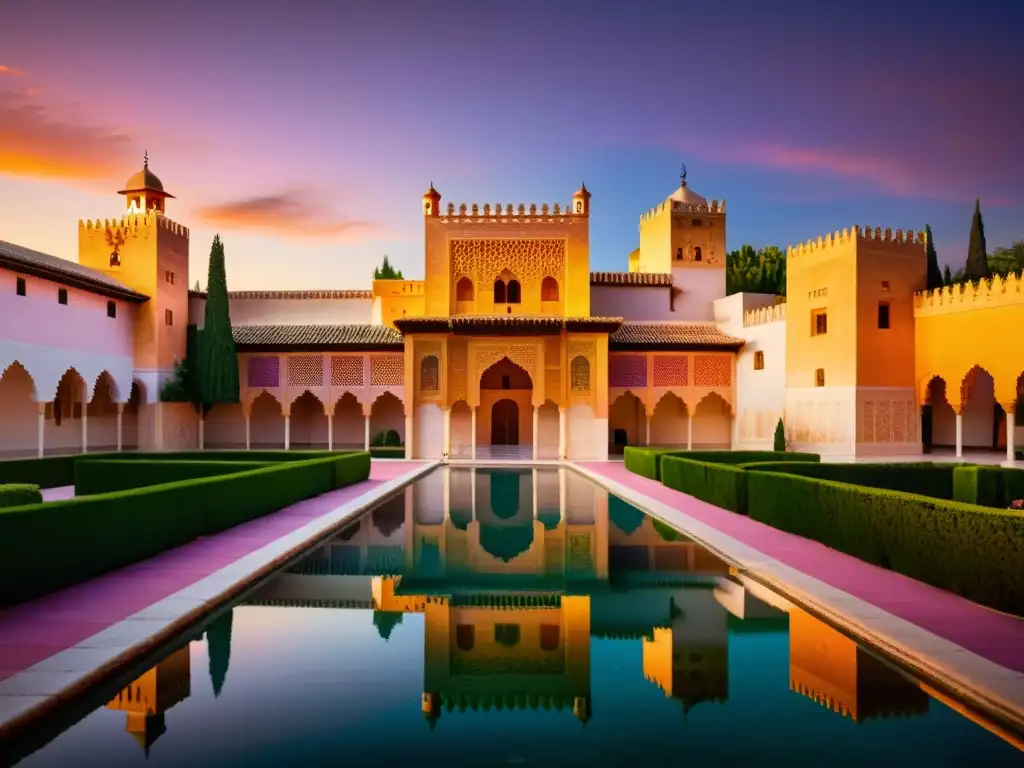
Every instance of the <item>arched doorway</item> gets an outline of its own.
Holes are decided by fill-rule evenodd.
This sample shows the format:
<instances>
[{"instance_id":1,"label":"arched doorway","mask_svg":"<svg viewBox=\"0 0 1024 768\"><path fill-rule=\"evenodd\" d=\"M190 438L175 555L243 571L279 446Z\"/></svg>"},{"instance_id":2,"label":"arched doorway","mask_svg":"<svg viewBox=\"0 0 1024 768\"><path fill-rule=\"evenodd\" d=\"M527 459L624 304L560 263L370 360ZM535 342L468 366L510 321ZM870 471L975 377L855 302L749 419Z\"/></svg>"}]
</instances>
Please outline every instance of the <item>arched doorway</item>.
<instances>
[{"instance_id":1,"label":"arched doorway","mask_svg":"<svg viewBox=\"0 0 1024 768\"><path fill-rule=\"evenodd\" d=\"M496 401L491 410L491 445L519 445L519 406L515 401L507 398Z\"/></svg>"}]
</instances>

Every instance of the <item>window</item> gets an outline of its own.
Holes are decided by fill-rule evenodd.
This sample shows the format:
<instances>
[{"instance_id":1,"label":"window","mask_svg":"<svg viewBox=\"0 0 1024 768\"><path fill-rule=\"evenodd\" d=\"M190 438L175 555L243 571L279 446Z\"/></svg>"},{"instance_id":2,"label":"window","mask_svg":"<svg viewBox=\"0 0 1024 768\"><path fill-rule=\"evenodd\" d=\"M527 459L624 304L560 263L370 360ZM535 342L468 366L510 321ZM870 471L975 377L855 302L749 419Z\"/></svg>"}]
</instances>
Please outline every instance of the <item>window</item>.
<instances>
[{"instance_id":1,"label":"window","mask_svg":"<svg viewBox=\"0 0 1024 768\"><path fill-rule=\"evenodd\" d=\"M521 301L521 288L520 283L514 279L508 282L507 289L507 303L512 304L519 304Z\"/></svg>"},{"instance_id":2,"label":"window","mask_svg":"<svg viewBox=\"0 0 1024 768\"><path fill-rule=\"evenodd\" d=\"M764 370L764 351L755 351L754 356L754 370Z\"/></svg>"},{"instance_id":3,"label":"window","mask_svg":"<svg viewBox=\"0 0 1024 768\"><path fill-rule=\"evenodd\" d=\"M511 384L510 375L505 374L501 376L501 390L511 390Z\"/></svg>"},{"instance_id":4,"label":"window","mask_svg":"<svg viewBox=\"0 0 1024 768\"><path fill-rule=\"evenodd\" d=\"M506 303L506 287L504 281L500 279L495 280L494 287L494 302L498 304Z\"/></svg>"},{"instance_id":5,"label":"window","mask_svg":"<svg viewBox=\"0 0 1024 768\"><path fill-rule=\"evenodd\" d=\"M171 285L175 285L175 273L171 271L165 271L165 282Z\"/></svg>"},{"instance_id":6,"label":"window","mask_svg":"<svg viewBox=\"0 0 1024 768\"><path fill-rule=\"evenodd\" d=\"M173 326L173 312L169 309L165 309L165 325L169 326Z\"/></svg>"},{"instance_id":7,"label":"window","mask_svg":"<svg viewBox=\"0 0 1024 768\"><path fill-rule=\"evenodd\" d=\"M682 260L683 258L683 251L681 247L678 247L676 253L676 260Z\"/></svg>"},{"instance_id":8,"label":"window","mask_svg":"<svg viewBox=\"0 0 1024 768\"><path fill-rule=\"evenodd\" d=\"M694 261L698 262L702 261L702 250L699 246L694 248Z\"/></svg>"},{"instance_id":9,"label":"window","mask_svg":"<svg viewBox=\"0 0 1024 768\"><path fill-rule=\"evenodd\" d=\"M475 629L474 625L456 624L456 643L459 650L466 651L470 651L474 648L475 642Z\"/></svg>"},{"instance_id":10,"label":"window","mask_svg":"<svg viewBox=\"0 0 1024 768\"><path fill-rule=\"evenodd\" d=\"M540 627L540 646L541 650L549 652L558 650L560 641L560 626L556 624L542 624Z\"/></svg>"},{"instance_id":11,"label":"window","mask_svg":"<svg viewBox=\"0 0 1024 768\"><path fill-rule=\"evenodd\" d=\"M439 361L437 357L433 355L425 356L420 365L420 390L431 392L439 390Z\"/></svg>"},{"instance_id":12,"label":"window","mask_svg":"<svg viewBox=\"0 0 1024 768\"><path fill-rule=\"evenodd\" d=\"M58 303L62 305L68 305L68 290L65 288L58 288Z\"/></svg>"},{"instance_id":13,"label":"window","mask_svg":"<svg viewBox=\"0 0 1024 768\"><path fill-rule=\"evenodd\" d=\"M878 328L881 329L890 329L890 307L888 302L879 302L877 314Z\"/></svg>"},{"instance_id":14,"label":"window","mask_svg":"<svg viewBox=\"0 0 1024 768\"><path fill-rule=\"evenodd\" d=\"M589 361L584 356L575 356L570 364L570 377L571 391L576 392L590 392L591 384L591 374Z\"/></svg>"},{"instance_id":15,"label":"window","mask_svg":"<svg viewBox=\"0 0 1024 768\"><path fill-rule=\"evenodd\" d=\"M691 224L696 227L697 226L702 226L704 222L700 219L692 219Z\"/></svg>"},{"instance_id":16,"label":"window","mask_svg":"<svg viewBox=\"0 0 1024 768\"><path fill-rule=\"evenodd\" d=\"M496 642L506 647L515 647L519 643L521 635L520 626L517 624L495 624L495 638Z\"/></svg>"},{"instance_id":17,"label":"window","mask_svg":"<svg viewBox=\"0 0 1024 768\"><path fill-rule=\"evenodd\" d=\"M474 289L472 281L467 277L463 277L457 282L456 289L456 301L461 302L471 302L474 298Z\"/></svg>"},{"instance_id":18,"label":"window","mask_svg":"<svg viewBox=\"0 0 1024 768\"><path fill-rule=\"evenodd\" d=\"M559 288L557 280L550 276L548 276L543 279L541 286L541 300L547 302L557 302L559 299Z\"/></svg>"},{"instance_id":19,"label":"window","mask_svg":"<svg viewBox=\"0 0 1024 768\"><path fill-rule=\"evenodd\" d=\"M108 318L116 318L116 302L112 301L107 301L107 314Z\"/></svg>"},{"instance_id":20,"label":"window","mask_svg":"<svg viewBox=\"0 0 1024 768\"><path fill-rule=\"evenodd\" d=\"M16 295L21 296L27 296L27 288L26 279L22 277L18 277L16 280Z\"/></svg>"},{"instance_id":21,"label":"window","mask_svg":"<svg viewBox=\"0 0 1024 768\"><path fill-rule=\"evenodd\" d=\"M881 286L881 290L884 292L889 292L890 288L889 282L887 281L882 281Z\"/></svg>"},{"instance_id":22,"label":"window","mask_svg":"<svg viewBox=\"0 0 1024 768\"><path fill-rule=\"evenodd\" d=\"M815 387L825 387L825 372L823 368L820 368L815 370Z\"/></svg>"},{"instance_id":23,"label":"window","mask_svg":"<svg viewBox=\"0 0 1024 768\"><path fill-rule=\"evenodd\" d=\"M812 311L811 328L811 336L825 335L827 332L827 311L822 309Z\"/></svg>"}]
</instances>

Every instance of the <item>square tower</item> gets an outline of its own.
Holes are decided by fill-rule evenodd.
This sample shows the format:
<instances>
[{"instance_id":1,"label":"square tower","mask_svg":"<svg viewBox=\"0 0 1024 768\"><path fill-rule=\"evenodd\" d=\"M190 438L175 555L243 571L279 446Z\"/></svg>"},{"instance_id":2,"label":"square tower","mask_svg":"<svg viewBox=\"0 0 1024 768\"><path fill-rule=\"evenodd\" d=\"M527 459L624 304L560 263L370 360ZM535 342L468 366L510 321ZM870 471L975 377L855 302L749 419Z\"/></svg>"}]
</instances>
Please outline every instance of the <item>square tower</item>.
<instances>
[{"instance_id":1,"label":"square tower","mask_svg":"<svg viewBox=\"0 0 1024 768\"><path fill-rule=\"evenodd\" d=\"M786 398L785 417L787 440L797 449L842 456L895 456L921 453L915 378L913 293L926 287L926 245L923 233L853 227L787 250Z\"/></svg>"}]
</instances>

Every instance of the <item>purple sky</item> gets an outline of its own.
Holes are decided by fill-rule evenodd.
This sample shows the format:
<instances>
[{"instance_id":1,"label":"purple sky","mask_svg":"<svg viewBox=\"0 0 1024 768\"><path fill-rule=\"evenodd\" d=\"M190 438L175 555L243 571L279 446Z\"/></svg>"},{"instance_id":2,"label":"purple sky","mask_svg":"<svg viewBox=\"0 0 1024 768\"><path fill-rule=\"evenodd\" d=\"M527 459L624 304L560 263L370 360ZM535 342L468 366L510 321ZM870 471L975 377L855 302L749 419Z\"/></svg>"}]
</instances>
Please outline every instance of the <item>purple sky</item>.
<instances>
[{"instance_id":1,"label":"purple sky","mask_svg":"<svg viewBox=\"0 0 1024 768\"><path fill-rule=\"evenodd\" d=\"M149 149L152 167L174 195L168 215L193 229L193 276L205 281L205 261L213 233L224 236L232 289L366 287L373 265L387 252L410 277L422 277L420 196L432 180L447 202L567 202L582 179L593 192L592 268L620 270L637 242L638 216L672 192L685 161L691 187L708 198L727 198L729 247L793 244L852 224L917 229L932 224L942 262L963 264L974 198L981 197L990 249L1024 238L1024 4L1011 0L982 0L978 3L862 2L853 7L814 2L532 2L264 3L265 7L190 1L159 4L95 0L74 11L66 1L36 0L0 12L0 238L74 259L78 218L117 216L124 202L113 194Z\"/></svg>"}]
</instances>

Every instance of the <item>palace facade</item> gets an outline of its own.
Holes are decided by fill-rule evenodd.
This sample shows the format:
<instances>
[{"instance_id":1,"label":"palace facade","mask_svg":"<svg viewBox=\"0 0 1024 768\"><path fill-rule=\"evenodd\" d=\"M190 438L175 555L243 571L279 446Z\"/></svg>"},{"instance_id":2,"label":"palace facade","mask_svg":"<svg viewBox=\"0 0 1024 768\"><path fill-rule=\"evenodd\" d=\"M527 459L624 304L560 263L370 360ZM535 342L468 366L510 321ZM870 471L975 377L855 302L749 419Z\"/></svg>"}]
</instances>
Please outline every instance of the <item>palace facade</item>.
<instances>
[{"instance_id":1,"label":"palace facade","mask_svg":"<svg viewBox=\"0 0 1024 768\"><path fill-rule=\"evenodd\" d=\"M0 242L0 452L8 456L89 450L284 447L356 448L396 437L411 458L602 459L628 445L766 449L781 417L790 447L840 458L913 456L929 447L998 450L1012 460L1024 352L1007 342L1024 317L1024 295L1017 277L925 293L926 245L923 234L866 227L847 228L788 249L787 301L759 294L726 295L726 205L698 195L686 182L639 219L639 244L620 273L590 270L591 193L582 185L567 204L446 204L432 184L423 196L424 280L378 280L365 290L246 291L229 294L241 381L240 404L215 406L203 422L187 404L160 402L160 390L186 351L187 327L202 324L206 295L189 290L189 230L166 216L170 195L147 164L125 184L126 213L118 220L80 221L78 263Z\"/></svg>"}]
</instances>

